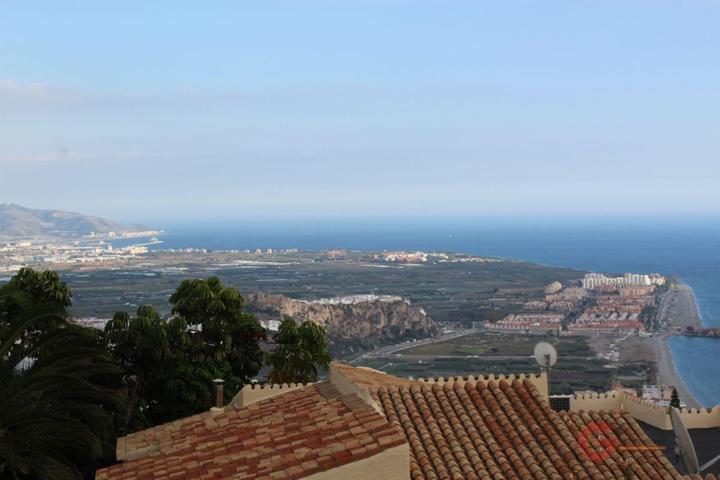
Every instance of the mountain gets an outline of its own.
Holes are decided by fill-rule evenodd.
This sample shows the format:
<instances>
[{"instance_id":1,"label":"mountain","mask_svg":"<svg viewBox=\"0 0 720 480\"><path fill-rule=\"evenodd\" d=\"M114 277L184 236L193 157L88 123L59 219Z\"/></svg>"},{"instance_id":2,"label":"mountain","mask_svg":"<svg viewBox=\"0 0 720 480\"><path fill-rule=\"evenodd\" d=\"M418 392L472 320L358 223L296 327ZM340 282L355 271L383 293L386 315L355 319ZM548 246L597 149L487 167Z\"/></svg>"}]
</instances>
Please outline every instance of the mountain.
<instances>
[{"instance_id":1,"label":"mountain","mask_svg":"<svg viewBox=\"0 0 720 480\"><path fill-rule=\"evenodd\" d=\"M75 236L86 235L92 233L125 232L133 229L111 220L64 211L32 209L9 203L2 203L0 207L0 235L11 236Z\"/></svg>"},{"instance_id":2,"label":"mountain","mask_svg":"<svg viewBox=\"0 0 720 480\"><path fill-rule=\"evenodd\" d=\"M277 295L258 292L246 296L246 308L262 320L281 320L287 316L299 321L310 320L324 327L335 351L345 351L371 347L379 344L394 343L403 339L422 338L438 332L438 326L425 312L422 308L414 307L407 300L397 297L366 295L325 299L310 302Z\"/></svg>"}]
</instances>

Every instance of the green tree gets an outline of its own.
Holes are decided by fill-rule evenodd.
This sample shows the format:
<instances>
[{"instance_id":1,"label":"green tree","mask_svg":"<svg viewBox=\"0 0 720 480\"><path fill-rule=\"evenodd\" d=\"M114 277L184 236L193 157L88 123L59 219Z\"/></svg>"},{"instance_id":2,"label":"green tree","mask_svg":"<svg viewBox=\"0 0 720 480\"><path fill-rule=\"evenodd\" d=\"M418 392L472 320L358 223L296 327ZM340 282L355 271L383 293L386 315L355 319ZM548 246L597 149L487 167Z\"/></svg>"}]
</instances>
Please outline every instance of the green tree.
<instances>
[{"instance_id":1,"label":"green tree","mask_svg":"<svg viewBox=\"0 0 720 480\"><path fill-rule=\"evenodd\" d=\"M327 347L325 330L320 326L310 321L305 321L300 325L293 319L288 317L282 321L278 331L273 338L276 348L266 356L266 364L272 368L267 380L273 383L305 383L317 381L319 369L328 370L331 360Z\"/></svg>"},{"instance_id":2,"label":"green tree","mask_svg":"<svg viewBox=\"0 0 720 480\"><path fill-rule=\"evenodd\" d=\"M130 402L126 423L130 429L138 428L145 423L156 424L197 413L212 406L212 379L224 378L227 397L231 398L242 386L256 376L262 366L263 355L259 342L265 339L265 331L255 317L243 312L244 302L238 290L224 286L216 276L205 280L184 280L170 298L172 307L170 320L163 319L150 307L141 307L134 319L120 311L106 327L105 336L108 346L127 373L126 381Z\"/></svg>"},{"instance_id":3,"label":"green tree","mask_svg":"<svg viewBox=\"0 0 720 480\"><path fill-rule=\"evenodd\" d=\"M120 369L112 362L112 358L101 346L99 332L73 324L68 321L66 309L70 306L71 292L53 271L39 272L23 268L9 283L0 288L0 479L80 479L113 460L115 443L112 414L122 408L122 399L118 391Z\"/></svg>"},{"instance_id":4,"label":"green tree","mask_svg":"<svg viewBox=\"0 0 720 480\"><path fill-rule=\"evenodd\" d=\"M680 408L681 404L680 405L680 400L678 392L676 388L673 388L671 395L670 406L676 408Z\"/></svg>"},{"instance_id":5,"label":"green tree","mask_svg":"<svg viewBox=\"0 0 720 480\"><path fill-rule=\"evenodd\" d=\"M140 306L135 317L131 317L125 312L119 312L105 325L105 344L125 373L123 377L129 400L126 412L118 427L123 434L151 425L153 419L162 417L163 389L166 374L172 363L178 356L177 349L182 348L185 324L177 318L167 322L150 306Z\"/></svg>"}]
</instances>

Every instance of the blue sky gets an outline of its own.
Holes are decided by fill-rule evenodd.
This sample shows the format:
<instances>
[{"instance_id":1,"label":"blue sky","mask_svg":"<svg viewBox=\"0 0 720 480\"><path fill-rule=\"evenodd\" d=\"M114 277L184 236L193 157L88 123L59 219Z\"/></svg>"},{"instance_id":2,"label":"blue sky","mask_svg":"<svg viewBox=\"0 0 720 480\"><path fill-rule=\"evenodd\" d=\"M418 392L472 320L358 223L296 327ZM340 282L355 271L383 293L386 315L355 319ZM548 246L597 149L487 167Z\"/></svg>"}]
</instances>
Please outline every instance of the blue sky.
<instances>
[{"instance_id":1,"label":"blue sky","mask_svg":"<svg viewBox=\"0 0 720 480\"><path fill-rule=\"evenodd\" d=\"M36 207L61 208L137 221L303 217L544 216L613 215L720 214L720 28L720 3L708 1L588 2L371 2L73 2L5 1L0 16L0 199Z\"/></svg>"}]
</instances>

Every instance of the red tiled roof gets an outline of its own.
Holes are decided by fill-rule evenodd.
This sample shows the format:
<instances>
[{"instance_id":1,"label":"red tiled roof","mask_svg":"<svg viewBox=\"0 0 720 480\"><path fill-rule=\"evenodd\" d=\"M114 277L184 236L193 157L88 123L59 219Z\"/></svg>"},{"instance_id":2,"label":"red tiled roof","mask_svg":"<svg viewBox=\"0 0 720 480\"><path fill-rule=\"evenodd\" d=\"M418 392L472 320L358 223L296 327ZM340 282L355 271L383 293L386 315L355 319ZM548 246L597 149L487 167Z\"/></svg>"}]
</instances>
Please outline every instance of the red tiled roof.
<instances>
[{"instance_id":1,"label":"red tiled roof","mask_svg":"<svg viewBox=\"0 0 720 480\"><path fill-rule=\"evenodd\" d=\"M597 480L624 479L627 468L637 480L673 479L700 480L700 476L682 477L627 412L554 412L531 380L512 377L496 379L454 379L431 382L403 379L377 371L333 363L337 387L327 381L292 391L241 408L230 406L220 413L205 413L124 437L118 441L118 458L127 462L98 471L97 480L113 479L132 480L167 478L210 479L300 478L367 458L397 445L409 444L410 476L412 480L485 480L506 479ZM348 391L347 381L358 387L357 394L342 395L338 388Z\"/></svg>"},{"instance_id":2,"label":"red tiled roof","mask_svg":"<svg viewBox=\"0 0 720 480\"><path fill-rule=\"evenodd\" d=\"M118 442L119 458L128 458L125 462L97 471L96 479L208 479L224 478L245 479L278 478L296 479L363 459L389 448L406 443L401 433L392 427L378 412L354 395L342 395L331 383L324 382L299 389L241 408L230 406L218 413L208 412L130 435Z\"/></svg>"},{"instance_id":3,"label":"red tiled roof","mask_svg":"<svg viewBox=\"0 0 720 480\"><path fill-rule=\"evenodd\" d=\"M678 478L677 472L661 452L653 449L654 445L629 414L620 412L560 413L553 411L530 381L491 381L415 384L409 387L381 387L378 392L382 406L389 420L404 432L411 448L411 476L412 480L437 479L469 480L518 479L594 479L624 479L623 466L630 468L635 478L643 480Z\"/></svg>"}]
</instances>

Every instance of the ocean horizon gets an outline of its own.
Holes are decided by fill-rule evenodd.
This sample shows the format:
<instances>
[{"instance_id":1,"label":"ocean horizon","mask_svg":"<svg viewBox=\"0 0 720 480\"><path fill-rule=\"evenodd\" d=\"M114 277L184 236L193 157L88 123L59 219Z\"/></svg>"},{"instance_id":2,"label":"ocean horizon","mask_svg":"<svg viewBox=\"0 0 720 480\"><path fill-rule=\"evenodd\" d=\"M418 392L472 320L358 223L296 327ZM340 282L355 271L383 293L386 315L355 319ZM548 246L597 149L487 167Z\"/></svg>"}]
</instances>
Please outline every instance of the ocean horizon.
<instances>
[{"instance_id":1,"label":"ocean horizon","mask_svg":"<svg viewBox=\"0 0 720 480\"><path fill-rule=\"evenodd\" d=\"M501 257L604 273L658 273L676 277L692 289L704 327L720 326L720 230L718 223L704 219L681 219L673 221L617 221L564 223L560 221L533 221L524 223L450 222L446 224L376 223L369 222L332 224L323 222L273 225L269 223L246 226L236 223L177 224L167 226L161 244L153 245L153 249L205 248L217 250L268 248L278 249L325 250L337 248L356 250L435 250ZM698 402L705 406L720 404L720 382L707 381L720 377L720 341L706 338L673 337L669 342L674 364L685 385Z\"/></svg>"}]
</instances>

